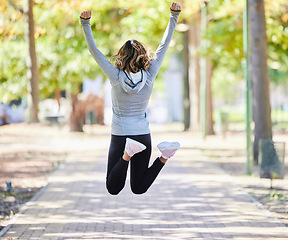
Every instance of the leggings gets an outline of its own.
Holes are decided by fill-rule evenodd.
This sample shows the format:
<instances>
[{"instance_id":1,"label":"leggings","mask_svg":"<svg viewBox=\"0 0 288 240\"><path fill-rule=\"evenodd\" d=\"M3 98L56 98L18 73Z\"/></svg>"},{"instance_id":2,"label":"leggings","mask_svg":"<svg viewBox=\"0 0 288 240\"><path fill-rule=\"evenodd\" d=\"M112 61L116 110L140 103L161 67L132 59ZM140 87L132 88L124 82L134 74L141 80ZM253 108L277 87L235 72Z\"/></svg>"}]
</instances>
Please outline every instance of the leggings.
<instances>
[{"instance_id":1,"label":"leggings","mask_svg":"<svg viewBox=\"0 0 288 240\"><path fill-rule=\"evenodd\" d=\"M151 155L151 137L149 133L144 135L122 136L111 135L111 140L108 157L108 163L106 181L106 186L109 193L113 195L117 195L124 187L126 179L129 162L131 163L130 170L130 183L132 192L136 194L141 194L145 193L152 184L161 170L164 165L158 157L149 168L149 163ZM122 157L124 152L126 142L126 138L130 138L139 142L140 142L146 146L146 149L143 151L134 155L129 161L125 161Z\"/></svg>"}]
</instances>

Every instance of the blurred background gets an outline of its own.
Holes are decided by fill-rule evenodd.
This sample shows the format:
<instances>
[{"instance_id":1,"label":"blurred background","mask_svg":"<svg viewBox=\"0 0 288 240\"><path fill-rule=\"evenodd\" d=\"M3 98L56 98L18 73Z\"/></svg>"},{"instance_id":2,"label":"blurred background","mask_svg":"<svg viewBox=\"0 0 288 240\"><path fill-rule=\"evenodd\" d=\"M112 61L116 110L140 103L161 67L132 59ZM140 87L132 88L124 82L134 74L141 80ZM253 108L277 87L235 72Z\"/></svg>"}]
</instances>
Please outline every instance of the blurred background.
<instances>
[{"instance_id":1,"label":"blurred background","mask_svg":"<svg viewBox=\"0 0 288 240\"><path fill-rule=\"evenodd\" d=\"M111 118L110 88L107 79L89 54L78 19L81 11L88 9L92 10L91 26L97 45L102 52L109 58L116 53L126 40L134 38L144 42L152 51L156 50L168 22L170 1L109 1L89 1L57 0L47 1L37 0L33 1L15 0L1 0L0 35L1 56L0 77L0 125L18 122L43 122L69 124L72 131L81 131L84 123L110 124ZM207 122L205 134L212 134L221 131L221 122L226 121L230 130L245 131L245 92L246 88L244 67L245 55L243 49L244 13L245 1L221 0L204 2L188 0L178 2L182 5L182 11L174 37L161 71L157 77L153 94L148 111L148 116L151 122L165 123L173 121L183 122L183 129L200 130L201 102L206 102L204 115ZM265 12L267 28L268 50L268 64L270 89L271 115L274 129L286 131L288 119L288 87L287 83L288 63L287 50L288 46L288 25L287 2L282 0L265 1ZM34 15L28 14L29 3ZM206 94L201 89L205 80Z\"/></svg>"},{"instance_id":2,"label":"blurred background","mask_svg":"<svg viewBox=\"0 0 288 240\"><path fill-rule=\"evenodd\" d=\"M92 11L91 26L97 45L109 59L127 39L137 39L144 42L152 51L156 50L168 22L170 1L163 0L159 1L89 1L57 0L47 1L35 0L33 5L32 1L13 0L1 0L0 33L1 58L0 75L0 125L18 122L44 122L70 124L72 131L82 131L83 124L94 122L109 124L111 120L111 112L110 87L105 77L89 53L83 35L79 19L80 12L88 8ZM183 129L200 130L201 102L206 102L205 118L207 122L205 134L213 134L221 129L221 121L229 122L228 129L245 131L245 92L246 88L244 67L245 55L243 49L243 28L245 1L221 0L204 2L188 0L179 2L183 8L175 34L161 71L157 77L153 94L148 111L150 121L164 123L174 121L183 122ZM288 60L287 52L288 44L288 26L287 2L282 0L265 1L268 47L268 63L272 122L275 129L286 131L288 118L288 88L287 84ZM206 94L201 89L201 80L205 82ZM29 2L33 10L34 16L28 14ZM200 63L204 59L206 63Z\"/></svg>"}]
</instances>

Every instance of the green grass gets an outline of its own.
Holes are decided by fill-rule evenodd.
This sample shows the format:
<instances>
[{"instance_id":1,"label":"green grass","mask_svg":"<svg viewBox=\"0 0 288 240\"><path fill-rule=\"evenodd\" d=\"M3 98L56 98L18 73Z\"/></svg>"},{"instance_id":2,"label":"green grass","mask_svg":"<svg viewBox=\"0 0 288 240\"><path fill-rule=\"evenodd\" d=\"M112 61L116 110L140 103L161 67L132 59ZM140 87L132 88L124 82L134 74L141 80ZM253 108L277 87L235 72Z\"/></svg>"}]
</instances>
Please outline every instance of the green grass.
<instances>
[{"instance_id":1,"label":"green grass","mask_svg":"<svg viewBox=\"0 0 288 240\"><path fill-rule=\"evenodd\" d=\"M271 114L272 122L288 122L288 111L284 111L281 109L272 109Z\"/></svg>"},{"instance_id":2,"label":"green grass","mask_svg":"<svg viewBox=\"0 0 288 240\"><path fill-rule=\"evenodd\" d=\"M271 119L274 125L275 124L280 125L281 123L281 128L287 128L288 126L288 111L284 111L281 109L272 109L271 114ZM228 113L228 122L231 123L238 123L245 122L245 112L235 109L237 110L234 110L232 109L227 107L220 111L227 113ZM213 117L216 122L219 117L219 109L215 109L217 110L214 110Z\"/></svg>"}]
</instances>

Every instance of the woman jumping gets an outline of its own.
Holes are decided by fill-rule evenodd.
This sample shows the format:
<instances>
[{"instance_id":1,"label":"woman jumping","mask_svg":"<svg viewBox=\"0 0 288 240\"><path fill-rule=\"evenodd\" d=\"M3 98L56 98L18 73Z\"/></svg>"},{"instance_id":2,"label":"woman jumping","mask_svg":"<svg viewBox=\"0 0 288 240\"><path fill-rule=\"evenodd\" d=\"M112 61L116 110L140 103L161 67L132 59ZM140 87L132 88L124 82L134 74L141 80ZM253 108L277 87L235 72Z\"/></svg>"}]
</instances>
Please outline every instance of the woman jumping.
<instances>
[{"instance_id":1,"label":"woman jumping","mask_svg":"<svg viewBox=\"0 0 288 240\"><path fill-rule=\"evenodd\" d=\"M157 145L162 155L156 159L153 164L149 167L149 163L151 155L151 139L149 125L146 115L147 106L151 95L154 81L159 70L173 35L181 8L177 3L172 3L170 10L170 19L162 40L153 58L151 57L147 48L144 44L136 40L128 40L120 49L117 54L111 57L111 59L115 58L115 66L102 54L95 44L90 25L91 11L85 11L81 13L80 19L88 47L91 54L101 69L110 81L112 88L112 108L113 112L110 148L109 148L106 186L110 194L115 195L119 193L124 187L126 179L129 162L131 162L130 180L132 193L141 194L145 193L152 184L168 159L173 156L180 147L179 142L163 142Z\"/></svg>"}]
</instances>

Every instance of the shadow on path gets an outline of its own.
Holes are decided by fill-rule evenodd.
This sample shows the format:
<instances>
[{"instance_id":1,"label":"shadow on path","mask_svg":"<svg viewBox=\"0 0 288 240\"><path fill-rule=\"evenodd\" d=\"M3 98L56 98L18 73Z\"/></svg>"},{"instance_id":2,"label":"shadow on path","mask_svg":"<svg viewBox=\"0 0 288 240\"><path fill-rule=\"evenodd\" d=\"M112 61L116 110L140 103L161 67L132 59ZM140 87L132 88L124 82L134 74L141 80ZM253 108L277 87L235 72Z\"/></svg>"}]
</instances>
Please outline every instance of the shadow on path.
<instances>
[{"instance_id":1,"label":"shadow on path","mask_svg":"<svg viewBox=\"0 0 288 240\"><path fill-rule=\"evenodd\" d=\"M124 190L117 196L110 196L105 188L107 146L102 145L92 151L82 151L72 154L64 167L55 173L49 184L35 202L30 202L26 211L18 217L16 221L5 234L3 239L10 237L14 239L159 239L163 240L170 239L268 239L276 238L283 239L288 238L287 229L261 209L260 210L247 194L231 182L230 178L215 166L204 159L194 157L198 154L189 148L184 148L172 159L166 165L156 181L145 195L135 195L131 192L128 178Z\"/></svg>"}]
</instances>

